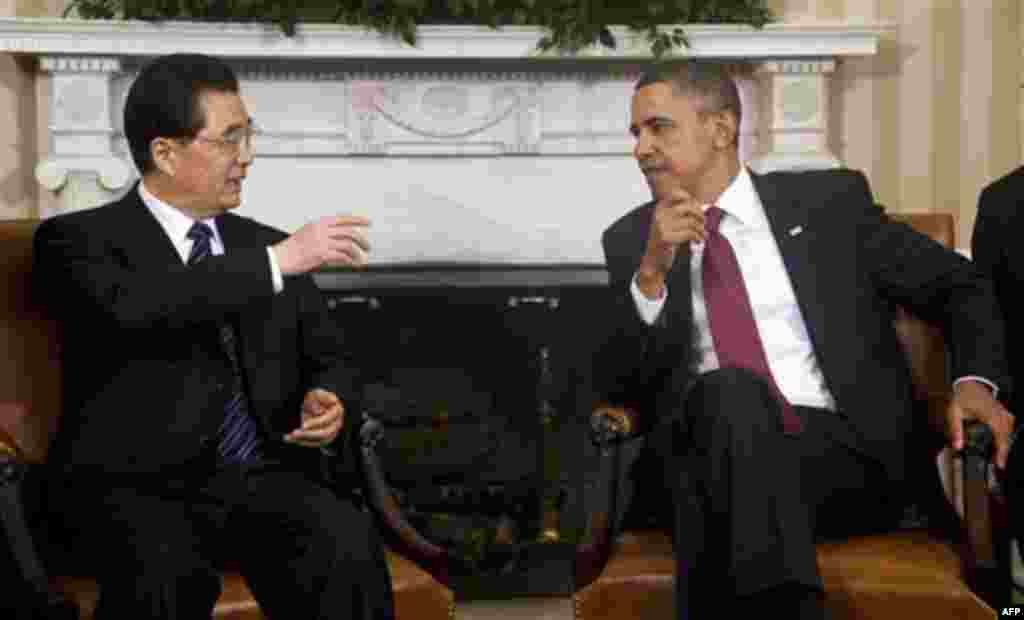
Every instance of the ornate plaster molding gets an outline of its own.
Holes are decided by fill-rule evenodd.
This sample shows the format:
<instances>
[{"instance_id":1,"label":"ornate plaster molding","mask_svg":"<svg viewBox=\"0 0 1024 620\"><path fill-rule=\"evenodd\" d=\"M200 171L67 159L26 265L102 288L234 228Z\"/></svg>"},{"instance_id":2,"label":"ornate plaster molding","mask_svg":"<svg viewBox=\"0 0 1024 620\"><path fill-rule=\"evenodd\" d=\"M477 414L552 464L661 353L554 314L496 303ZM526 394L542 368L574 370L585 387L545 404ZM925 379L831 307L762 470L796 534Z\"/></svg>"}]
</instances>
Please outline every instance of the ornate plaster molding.
<instances>
[{"instance_id":1,"label":"ornate plaster molding","mask_svg":"<svg viewBox=\"0 0 1024 620\"><path fill-rule=\"evenodd\" d=\"M50 73L118 73L121 69L121 62L119 58L113 57L69 56L41 56L40 61L40 70Z\"/></svg>"},{"instance_id":2,"label":"ornate plaster molding","mask_svg":"<svg viewBox=\"0 0 1024 620\"><path fill-rule=\"evenodd\" d=\"M95 174L102 188L107 191L116 192L125 188L135 175L134 171L121 159L116 157L59 157L46 159L37 164L35 171L35 176L40 185L51 191L56 192L64 188L72 174L77 173Z\"/></svg>"},{"instance_id":3,"label":"ornate plaster molding","mask_svg":"<svg viewBox=\"0 0 1024 620\"><path fill-rule=\"evenodd\" d=\"M523 205L503 205L504 197L487 196L488 208L478 208L478 187L461 175L497 173L504 183L530 189L555 183L554 169L573 178L593 203L607 199L607 191L588 187L592 171L601 170L604 179L621 184L635 178L628 118L633 85L651 53L644 38L618 28L618 49L593 48L572 57L537 53L540 28L421 27L415 48L366 30L334 25L303 25L294 38L285 37L275 25L0 18L0 52L38 56L40 71L49 75L50 103L47 120L50 158L38 164L37 178L44 187L59 194L64 211L92 205L126 187L135 174L120 125L124 97L136 73L148 58L172 52L199 51L228 59L238 72L249 111L264 132L256 138L255 150L269 168L287 169L305 191L324 193L343 177L346 187L389 188L391 180L365 158L386 158L407 177L406 190L388 204L369 201L392 216L396 244L414 246L427 229L405 226L407 200L441 211L465 224L504 235L511 229L496 212L527 213ZM829 149L830 81L843 57L876 54L880 38L892 29L883 23L779 23L759 30L744 26L686 25L690 47L682 55L735 59L756 69L747 79L749 108L759 120L741 129L745 155L757 169L823 167L839 163ZM546 258L576 255L566 248L565 230L537 225L529 240ZM505 251L470 242L449 251L455 255L489 256ZM330 175L316 176L323 159L337 159ZM413 162L418 156L431 161L425 167ZM533 219L539 223L552 214L544 212ZM565 188L547 190L553 196Z\"/></svg>"},{"instance_id":4,"label":"ornate plaster molding","mask_svg":"<svg viewBox=\"0 0 1024 620\"><path fill-rule=\"evenodd\" d=\"M326 24L301 25L293 38L284 37L274 24L222 24L179 22L158 23L46 18L0 18L0 51L46 55L54 54L124 56L151 56L196 49L224 57L257 58L395 58L399 59L476 58L503 59L558 58L557 54L539 54L536 46L544 31L531 27L507 27L497 31L477 26L424 26L419 29L420 44L415 48L363 29ZM683 55L738 58L790 58L812 56L856 56L876 54L880 36L892 27L882 24L832 22L770 24L761 30L739 25L686 25L686 30L691 46ZM598 47L583 51L577 59L649 58L647 42L622 27L614 30L620 45L614 50Z\"/></svg>"}]
</instances>

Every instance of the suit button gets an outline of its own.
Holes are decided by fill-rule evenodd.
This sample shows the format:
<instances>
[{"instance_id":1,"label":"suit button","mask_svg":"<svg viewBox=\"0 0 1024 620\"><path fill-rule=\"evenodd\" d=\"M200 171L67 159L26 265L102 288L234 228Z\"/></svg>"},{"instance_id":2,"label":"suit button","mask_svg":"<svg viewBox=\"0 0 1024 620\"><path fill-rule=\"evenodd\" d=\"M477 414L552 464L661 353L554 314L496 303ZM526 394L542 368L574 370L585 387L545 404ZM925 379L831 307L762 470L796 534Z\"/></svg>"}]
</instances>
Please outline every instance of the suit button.
<instances>
[{"instance_id":1,"label":"suit button","mask_svg":"<svg viewBox=\"0 0 1024 620\"><path fill-rule=\"evenodd\" d=\"M200 445L203 446L207 445L211 440L211 436L205 434L200 436L199 441L200 439Z\"/></svg>"}]
</instances>

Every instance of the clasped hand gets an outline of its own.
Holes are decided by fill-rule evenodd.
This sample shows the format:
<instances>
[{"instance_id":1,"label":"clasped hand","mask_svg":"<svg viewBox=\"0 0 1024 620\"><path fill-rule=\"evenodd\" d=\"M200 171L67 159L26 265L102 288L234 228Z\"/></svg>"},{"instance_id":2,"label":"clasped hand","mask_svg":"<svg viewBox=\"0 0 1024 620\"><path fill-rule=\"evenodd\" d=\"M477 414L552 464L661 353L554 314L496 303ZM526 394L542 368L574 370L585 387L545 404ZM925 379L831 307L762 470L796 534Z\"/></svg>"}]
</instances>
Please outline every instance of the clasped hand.
<instances>
[{"instance_id":1,"label":"clasped hand","mask_svg":"<svg viewBox=\"0 0 1024 620\"><path fill-rule=\"evenodd\" d=\"M337 436L344 424L344 406L334 393L318 388L309 391L304 398L301 411L301 422L299 427L284 435L284 441L306 447L319 448L330 444Z\"/></svg>"},{"instance_id":2,"label":"clasped hand","mask_svg":"<svg viewBox=\"0 0 1024 620\"><path fill-rule=\"evenodd\" d=\"M991 428L994 436L995 452L993 461L999 470L1005 469L1010 449L1010 436L1014 427L1014 416L1000 403L995 399L989 387L977 381L965 380L955 385L953 397L946 411L946 433L951 447L957 452L963 449L965 442L963 425L965 421L976 420L983 422Z\"/></svg>"}]
</instances>

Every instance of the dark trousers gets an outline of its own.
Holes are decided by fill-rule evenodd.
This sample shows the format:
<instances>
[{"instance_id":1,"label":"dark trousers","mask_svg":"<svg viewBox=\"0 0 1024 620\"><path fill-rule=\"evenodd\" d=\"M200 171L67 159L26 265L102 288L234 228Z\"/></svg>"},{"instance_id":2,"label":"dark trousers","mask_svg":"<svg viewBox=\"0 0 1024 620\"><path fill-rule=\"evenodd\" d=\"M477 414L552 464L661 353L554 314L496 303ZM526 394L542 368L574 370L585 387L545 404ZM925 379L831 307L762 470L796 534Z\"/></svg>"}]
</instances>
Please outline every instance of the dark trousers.
<instances>
[{"instance_id":1,"label":"dark trousers","mask_svg":"<svg viewBox=\"0 0 1024 620\"><path fill-rule=\"evenodd\" d=\"M1011 439L1011 446L1005 471L1000 474L1002 478L1001 483L1006 498L1008 513L1008 536L1016 540L1018 545L1024 545L1024 438L1022 434L1024 427L1019 417ZM1021 415L1020 411L1013 410L1017 416Z\"/></svg>"},{"instance_id":2,"label":"dark trousers","mask_svg":"<svg viewBox=\"0 0 1024 620\"><path fill-rule=\"evenodd\" d=\"M896 523L902 506L894 500L896 490L880 465L856 452L853 432L840 413L796 407L804 425L799 435L783 434L781 408L767 383L746 370L722 369L700 376L668 423L672 426L664 460L666 481L674 495L675 517L674 534L677 562L677 605L680 619L724 618L732 608L765 610L772 606L787 617L801 617L799 610L778 593L789 592L802 596L822 590L816 560L815 541L819 538L888 529Z\"/></svg>"},{"instance_id":3,"label":"dark trousers","mask_svg":"<svg viewBox=\"0 0 1024 620\"><path fill-rule=\"evenodd\" d=\"M267 463L250 469L187 468L146 480L130 477L81 482L64 490L65 508L75 515L75 554L86 554L90 565L97 568L101 593L96 614L97 620L210 618L222 586L217 568L226 562L241 571L265 615L272 618L387 620L393 618L391 583L382 548L368 515L321 484L315 476Z\"/></svg>"}]
</instances>

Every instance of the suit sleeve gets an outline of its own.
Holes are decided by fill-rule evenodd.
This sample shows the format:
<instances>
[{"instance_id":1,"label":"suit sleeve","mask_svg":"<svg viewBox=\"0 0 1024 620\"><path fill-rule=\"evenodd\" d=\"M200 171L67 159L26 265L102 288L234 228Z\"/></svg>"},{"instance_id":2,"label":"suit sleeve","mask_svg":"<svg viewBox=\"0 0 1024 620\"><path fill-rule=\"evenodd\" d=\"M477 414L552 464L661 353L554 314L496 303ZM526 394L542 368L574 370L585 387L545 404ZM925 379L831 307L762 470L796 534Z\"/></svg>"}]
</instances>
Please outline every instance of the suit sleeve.
<instances>
[{"instance_id":1,"label":"suit sleeve","mask_svg":"<svg viewBox=\"0 0 1024 620\"><path fill-rule=\"evenodd\" d=\"M885 297L906 307L923 319L942 326L952 350L952 378L974 375L991 380L1006 394L1012 389L1006 363L1004 325L997 304L992 283L971 261L902 223L894 222L873 206L866 179L858 173L850 189L855 201L863 203L859 223L862 244L874 283Z\"/></svg>"},{"instance_id":2,"label":"suit sleeve","mask_svg":"<svg viewBox=\"0 0 1024 620\"><path fill-rule=\"evenodd\" d=\"M329 316L323 295L310 276L306 275L287 280L286 286L299 288L298 297L300 329L300 359L303 366L301 376L306 387L304 393L316 388L323 388L335 394L343 404L345 412L345 421L342 431L334 441L334 445L346 445L352 433L361 426L358 400L359 376L350 344L344 339L344 330Z\"/></svg>"},{"instance_id":3,"label":"suit sleeve","mask_svg":"<svg viewBox=\"0 0 1024 620\"><path fill-rule=\"evenodd\" d=\"M979 198L977 215L971 241L971 248L972 260L979 270L991 276L998 282L1004 273L1006 266L1007 249L1004 241L1006 226L1010 225L1003 216L999 197L990 186L982 192Z\"/></svg>"},{"instance_id":4,"label":"suit sleeve","mask_svg":"<svg viewBox=\"0 0 1024 620\"><path fill-rule=\"evenodd\" d=\"M124 330L159 328L166 329L182 328L205 322L221 320L231 313L239 312L255 301L273 295L270 267L265 248L241 249L222 256L212 256L193 267L171 263L161 270L139 269L121 258L118 251L95 227L83 226L79 220L55 218L41 224L34 239L35 281L41 284L40 293L47 306L62 311L107 317Z\"/></svg>"},{"instance_id":5,"label":"suit sleeve","mask_svg":"<svg viewBox=\"0 0 1024 620\"><path fill-rule=\"evenodd\" d=\"M594 357L594 378L597 397L599 401L633 407L644 413L641 417L643 430L653 424L655 416L646 414L655 412L657 401L668 386L668 379L686 357L682 353L691 327L673 324L668 307L664 308L653 325L648 325L641 317L630 289L632 280L638 267L638 259L632 258L628 249L637 239L625 239L621 231L614 232L610 230L602 238L610 280L603 311L605 328ZM676 292L677 301L689 299L687 292Z\"/></svg>"}]
</instances>

